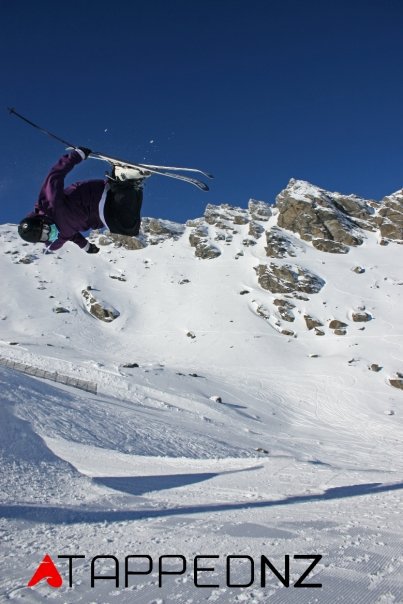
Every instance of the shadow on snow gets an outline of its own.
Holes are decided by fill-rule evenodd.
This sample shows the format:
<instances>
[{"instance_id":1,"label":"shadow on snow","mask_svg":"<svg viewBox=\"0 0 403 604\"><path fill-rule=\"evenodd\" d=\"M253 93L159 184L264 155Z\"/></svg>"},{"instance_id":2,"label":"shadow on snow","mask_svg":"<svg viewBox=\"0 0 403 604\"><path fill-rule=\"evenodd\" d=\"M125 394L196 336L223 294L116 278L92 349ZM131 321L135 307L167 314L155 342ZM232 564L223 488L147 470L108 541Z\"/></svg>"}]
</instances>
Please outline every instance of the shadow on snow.
<instances>
[{"instance_id":1,"label":"shadow on snow","mask_svg":"<svg viewBox=\"0 0 403 604\"><path fill-rule=\"evenodd\" d=\"M149 502L145 499L140 499L137 509L127 509L116 510L69 507L50 505L0 504L0 517L11 519L59 524L135 521L147 518L164 518L184 515L228 512L240 510L250 510L309 503L330 501L361 496L369 496L403 489L403 482L398 483L374 483L351 485L330 488L319 494L297 495L279 499L250 502L244 502L192 505L160 509L148 509ZM138 496L147 492L176 488L198 483L221 475L221 473L198 473L196 474L185 474L137 477L109 477L95 478L94 482L133 496ZM257 468L250 468L242 471L247 471Z\"/></svg>"}]
</instances>

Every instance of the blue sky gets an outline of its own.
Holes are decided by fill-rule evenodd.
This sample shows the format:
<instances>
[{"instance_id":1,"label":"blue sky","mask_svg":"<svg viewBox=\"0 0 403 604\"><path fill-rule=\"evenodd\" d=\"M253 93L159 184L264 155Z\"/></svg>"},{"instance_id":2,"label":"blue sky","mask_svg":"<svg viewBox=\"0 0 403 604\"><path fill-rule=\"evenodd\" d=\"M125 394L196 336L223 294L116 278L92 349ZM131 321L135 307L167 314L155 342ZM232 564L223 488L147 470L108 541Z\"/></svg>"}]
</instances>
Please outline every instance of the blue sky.
<instances>
[{"instance_id":1,"label":"blue sky","mask_svg":"<svg viewBox=\"0 0 403 604\"><path fill-rule=\"evenodd\" d=\"M379 199L403 186L403 3L399 0L191 0L118 1L72 0L62 4L47 0L1 1L2 33L0 40L0 161L0 222L16 222L31 210L45 174L63 151L63 147L6 113L10 105L40 124L79 145L137 161L200 167L216 174L209 193L160 177L153 177L146 185L143 214L181 221L201 215L207 203L229 203L245 207L250 197L271 202L291 178L301 178L328 189ZM102 177L104 165L91 159L76 168L67 182Z\"/></svg>"}]
</instances>

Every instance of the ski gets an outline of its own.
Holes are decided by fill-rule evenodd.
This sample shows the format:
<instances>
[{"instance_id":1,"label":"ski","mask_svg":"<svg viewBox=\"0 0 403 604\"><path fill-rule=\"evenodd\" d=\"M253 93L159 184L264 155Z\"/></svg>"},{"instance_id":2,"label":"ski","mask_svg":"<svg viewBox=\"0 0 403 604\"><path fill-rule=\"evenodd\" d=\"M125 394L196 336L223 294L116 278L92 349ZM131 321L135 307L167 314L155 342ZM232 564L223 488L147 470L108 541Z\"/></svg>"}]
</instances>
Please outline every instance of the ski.
<instances>
[{"instance_id":1,"label":"ski","mask_svg":"<svg viewBox=\"0 0 403 604\"><path fill-rule=\"evenodd\" d=\"M122 159L103 154L103 153L94 151L88 156L91 158L106 161L119 166L135 168L147 171L159 175L186 182L195 186L203 191L208 191L209 189L208 185L198 179L184 175L165 171L162 167L156 168L155 167L143 164L130 162Z\"/></svg>"},{"instance_id":2,"label":"ski","mask_svg":"<svg viewBox=\"0 0 403 604\"><path fill-rule=\"evenodd\" d=\"M152 165L148 164L141 164L144 166L149 168L153 168L163 170L179 171L190 172L198 173L212 180L215 176L210 173L206 172L199 169L193 168L184 167L170 166Z\"/></svg>"},{"instance_id":3,"label":"ski","mask_svg":"<svg viewBox=\"0 0 403 604\"><path fill-rule=\"evenodd\" d=\"M125 167L131 167L144 170L156 174L183 181L193 185L204 191L208 191L209 187L203 182L196 178L180 174L173 173L165 170L180 171L188 171L200 173L211 179L212 175L197 169L159 166L148 165L130 162L109 156L99 152L92 152L89 157L106 161ZM13 108L8 108L10 114L15 116L24 121L44 134L66 145L67 147L76 148L77 146L65 140L28 119Z\"/></svg>"}]
</instances>

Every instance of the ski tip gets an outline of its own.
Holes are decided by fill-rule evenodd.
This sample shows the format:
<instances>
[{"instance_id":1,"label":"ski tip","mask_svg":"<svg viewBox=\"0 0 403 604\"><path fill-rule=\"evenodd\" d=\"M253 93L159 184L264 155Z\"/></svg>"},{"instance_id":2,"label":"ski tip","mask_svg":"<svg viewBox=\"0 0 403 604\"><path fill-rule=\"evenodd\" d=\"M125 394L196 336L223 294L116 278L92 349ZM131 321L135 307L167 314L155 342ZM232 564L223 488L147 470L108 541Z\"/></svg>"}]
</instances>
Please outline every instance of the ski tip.
<instances>
[{"instance_id":1,"label":"ski tip","mask_svg":"<svg viewBox=\"0 0 403 604\"><path fill-rule=\"evenodd\" d=\"M8 112L11 114L15 113L15 108L13 107L7 107Z\"/></svg>"},{"instance_id":2,"label":"ski tip","mask_svg":"<svg viewBox=\"0 0 403 604\"><path fill-rule=\"evenodd\" d=\"M210 173L206 173L206 176L210 179L214 179L214 175Z\"/></svg>"}]
</instances>

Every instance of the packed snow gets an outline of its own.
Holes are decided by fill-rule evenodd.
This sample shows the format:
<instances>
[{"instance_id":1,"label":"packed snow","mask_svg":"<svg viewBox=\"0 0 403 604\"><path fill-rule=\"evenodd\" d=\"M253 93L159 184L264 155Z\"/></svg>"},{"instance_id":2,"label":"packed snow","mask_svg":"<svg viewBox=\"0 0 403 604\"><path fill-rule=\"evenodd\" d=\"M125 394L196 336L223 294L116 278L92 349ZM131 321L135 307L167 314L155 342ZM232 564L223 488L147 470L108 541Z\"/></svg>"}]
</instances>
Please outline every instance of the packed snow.
<instances>
[{"instance_id":1,"label":"packed snow","mask_svg":"<svg viewBox=\"0 0 403 604\"><path fill-rule=\"evenodd\" d=\"M208 236L221 253L212 259L197 259L188 239L193 227L163 223L174 236L156 239L137 251L106 244L95 257L68 243L59 253L43 255L40 248L18 240L15 225L0 226L0 262L2 279L0 353L1 553L0 602L55 602L163 604L296 602L392 604L403 603L403 405L403 392L389 383L403 373L402 337L403 245L380 246L375 233L367 232L364 243L345 254L323 253L290 233L298 253L298 265L321 276L325 284L319 293L293 299L292 335L283 334L284 321L273 311L276 295L259 287L254 266L267 261L264 235L248 246L248 225L240 222L227 238L217 237L217 226L206 225ZM50 555L64 581L59 589L43 580L31 588L28 583L46 554ZM90 315L84 289L118 314L106 323ZM56 375L96 384L96 394L54 381ZM24 374L18 369L25 366L52 373L52 381ZM324 336L308 329L303 316L308 314L322 322ZM328 325L334 318L349 324L346 335L337 335ZM366 310L371 321L352 322L352 313ZM299 589L299 580L312 562L313 567ZM276 224L276 211L262 229ZM125 581L125 558L130 572Z\"/></svg>"}]
</instances>

